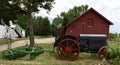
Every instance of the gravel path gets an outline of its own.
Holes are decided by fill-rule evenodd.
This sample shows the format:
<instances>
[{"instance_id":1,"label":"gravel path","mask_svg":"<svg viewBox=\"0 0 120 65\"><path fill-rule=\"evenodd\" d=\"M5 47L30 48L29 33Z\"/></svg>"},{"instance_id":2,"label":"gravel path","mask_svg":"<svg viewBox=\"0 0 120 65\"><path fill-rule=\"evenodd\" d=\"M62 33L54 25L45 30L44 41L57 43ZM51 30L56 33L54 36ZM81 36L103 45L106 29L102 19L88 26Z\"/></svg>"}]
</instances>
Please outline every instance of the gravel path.
<instances>
[{"instance_id":1,"label":"gravel path","mask_svg":"<svg viewBox=\"0 0 120 65\"><path fill-rule=\"evenodd\" d=\"M50 44L55 42L55 38L45 38L43 39L35 39L35 43L38 44ZM15 41L15 42L11 44L12 49L13 48L25 45L30 42L27 41L29 40L23 40L19 41ZM4 45L0 45L0 51L2 51L6 49L7 49L7 45L6 44Z\"/></svg>"}]
</instances>

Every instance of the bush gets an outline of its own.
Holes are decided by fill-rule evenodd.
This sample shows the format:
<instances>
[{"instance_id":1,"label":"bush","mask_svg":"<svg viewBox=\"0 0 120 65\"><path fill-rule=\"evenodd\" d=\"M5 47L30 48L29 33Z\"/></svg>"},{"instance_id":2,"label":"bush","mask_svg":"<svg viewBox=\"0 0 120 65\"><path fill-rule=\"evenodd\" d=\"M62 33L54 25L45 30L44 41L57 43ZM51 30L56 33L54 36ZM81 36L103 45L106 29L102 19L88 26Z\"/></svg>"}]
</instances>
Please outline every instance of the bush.
<instances>
[{"instance_id":1,"label":"bush","mask_svg":"<svg viewBox=\"0 0 120 65\"><path fill-rule=\"evenodd\" d=\"M110 59L114 59L118 57L120 57L120 48L110 48L109 47L108 52L107 58Z\"/></svg>"},{"instance_id":2,"label":"bush","mask_svg":"<svg viewBox=\"0 0 120 65\"><path fill-rule=\"evenodd\" d=\"M21 46L23 47L13 48L15 49L10 49L3 51L3 58L10 60L16 59L24 56L28 54L30 54L30 59L33 59L38 55L44 52L43 50L44 49L38 46Z\"/></svg>"},{"instance_id":3,"label":"bush","mask_svg":"<svg viewBox=\"0 0 120 65\"><path fill-rule=\"evenodd\" d=\"M120 65L120 57L116 57L118 58L115 58L115 63L112 64L114 65Z\"/></svg>"},{"instance_id":4,"label":"bush","mask_svg":"<svg viewBox=\"0 0 120 65\"><path fill-rule=\"evenodd\" d=\"M13 48L15 49L10 49L3 51L3 58L11 60L13 59L17 59L17 58L25 56L27 53L25 51L25 46L21 46L23 47Z\"/></svg>"},{"instance_id":5,"label":"bush","mask_svg":"<svg viewBox=\"0 0 120 65\"><path fill-rule=\"evenodd\" d=\"M44 53L44 52L43 48L36 46L32 47L32 49L30 55L30 59L33 59L38 55L42 53Z\"/></svg>"}]
</instances>

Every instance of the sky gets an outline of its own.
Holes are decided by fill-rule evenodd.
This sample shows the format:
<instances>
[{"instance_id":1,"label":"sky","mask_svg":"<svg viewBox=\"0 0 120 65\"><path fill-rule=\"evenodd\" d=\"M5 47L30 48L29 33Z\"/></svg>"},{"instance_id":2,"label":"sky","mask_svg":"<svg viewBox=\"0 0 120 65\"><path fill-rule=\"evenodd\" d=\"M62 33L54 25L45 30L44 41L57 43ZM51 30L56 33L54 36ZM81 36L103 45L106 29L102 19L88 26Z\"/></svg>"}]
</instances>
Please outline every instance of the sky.
<instances>
[{"instance_id":1,"label":"sky","mask_svg":"<svg viewBox=\"0 0 120 65\"><path fill-rule=\"evenodd\" d=\"M120 33L120 0L55 0L56 3L52 6L54 7L49 13L49 14L45 12L47 11L43 10L40 10L40 12L35 14L37 16L42 16L43 17L48 16L49 20L52 22L53 19L62 12L65 11L67 11L75 6L79 6L87 4L89 7L90 9L92 7L93 8L109 20L115 25L111 25L110 28L110 32L113 33L117 33L115 32Z\"/></svg>"}]
</instances>

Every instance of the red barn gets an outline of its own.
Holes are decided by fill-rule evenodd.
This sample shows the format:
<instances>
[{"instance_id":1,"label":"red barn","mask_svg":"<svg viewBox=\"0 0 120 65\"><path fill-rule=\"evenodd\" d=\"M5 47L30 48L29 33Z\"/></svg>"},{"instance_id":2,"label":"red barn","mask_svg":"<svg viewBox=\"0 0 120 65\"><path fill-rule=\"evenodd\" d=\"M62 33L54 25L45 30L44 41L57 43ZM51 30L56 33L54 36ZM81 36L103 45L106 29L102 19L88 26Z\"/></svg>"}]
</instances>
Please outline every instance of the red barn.
<instances>
[{"instance_id":1,"label":"red barn","mask_svg":"<svg viewBox=\"0 0 120 65\"><path fill-rule=\"evenodd\" d=\"M59 33L58 35L61 37L62 36L68 34L70 34L78 38L80 34L103 34L107 35L107 39L109 36L109 29L110 25L113 25L113 23L111 22L99 13L95 10L92 8L89 9L89 10L84 13L73 20L64 27L58 29Z\"/></svg>"}]
</instances>

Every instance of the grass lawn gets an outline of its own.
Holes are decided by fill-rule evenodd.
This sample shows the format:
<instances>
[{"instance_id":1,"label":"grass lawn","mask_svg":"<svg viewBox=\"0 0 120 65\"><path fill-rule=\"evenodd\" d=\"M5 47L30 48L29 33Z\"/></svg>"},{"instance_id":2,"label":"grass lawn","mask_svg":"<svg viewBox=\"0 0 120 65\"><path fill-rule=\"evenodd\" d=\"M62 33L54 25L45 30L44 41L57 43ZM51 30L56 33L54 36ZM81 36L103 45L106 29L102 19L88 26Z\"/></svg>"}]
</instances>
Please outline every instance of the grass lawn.
<instances>
[{"instance_id":1,"label":"grass lawn","mask_svg":"<svg viewBox=\"0 0 120 65\"><path fill-rule=\"evenodd\" d=\"M17 38L15 39L11 39L11 43L13 43L15 41L26 40L28 38ZM0 39L0 45L6 44L6 42L10 42L10 40L8 40Z\"/></svg>"},{"instance_id":2,"label":"grass lawn","mask_svg":"<svg viewBox=\"0 0 120 65\"><path fill-rule=\"evenodd\" d=\"M74 61L67 61L59 60L56 55L55 53L46 52L43 54L41 54L38 56L33 60L10 60L0 59L0 65L110 65L107 60L99 60L97 54L96 55L92 55L89 53L80 53L78 59ZM40 44L39 46L43 47L45 50L52 51L53 49L52 45L53 46L52 44ZM0 55L1 57L1 52Z\"/></svg>"},{"instance_id":3,"label":"grass lawn","mask_svg":"<svg viewBox=\"0 0 120 65\"><path fill-rule=\"evenodd\" d=\"M47 35L45 36L35 36L36 39L45 38L50 38L54 36L50 35Z\"/></svg>"}]
</instances>

